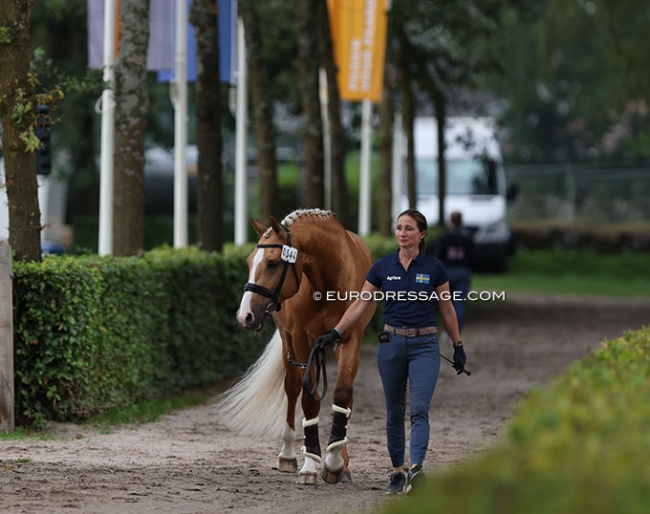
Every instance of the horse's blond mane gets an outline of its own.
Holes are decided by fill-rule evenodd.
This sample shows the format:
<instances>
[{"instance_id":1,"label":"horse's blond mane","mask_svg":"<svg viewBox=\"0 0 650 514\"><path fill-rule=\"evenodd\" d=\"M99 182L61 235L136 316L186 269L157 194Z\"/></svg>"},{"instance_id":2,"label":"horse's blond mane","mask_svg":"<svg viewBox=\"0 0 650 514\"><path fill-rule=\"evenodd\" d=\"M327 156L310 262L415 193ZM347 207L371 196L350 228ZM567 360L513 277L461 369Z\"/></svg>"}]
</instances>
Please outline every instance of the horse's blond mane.
<instances>
[{"instance_id":1,"label":"horse's blond mane","mask_svg":"<svg viewBox=\"0 0 650 514\"><path fill-rule=\"evenodd\" d=\"M299 219L306 217L318 218L323 219L328 219L334 215L331 211L317 208L313 209L302 209L296 210L289 214L282 220L281 224L287 226L292 224Z\"/></svg>"}]
</instances>

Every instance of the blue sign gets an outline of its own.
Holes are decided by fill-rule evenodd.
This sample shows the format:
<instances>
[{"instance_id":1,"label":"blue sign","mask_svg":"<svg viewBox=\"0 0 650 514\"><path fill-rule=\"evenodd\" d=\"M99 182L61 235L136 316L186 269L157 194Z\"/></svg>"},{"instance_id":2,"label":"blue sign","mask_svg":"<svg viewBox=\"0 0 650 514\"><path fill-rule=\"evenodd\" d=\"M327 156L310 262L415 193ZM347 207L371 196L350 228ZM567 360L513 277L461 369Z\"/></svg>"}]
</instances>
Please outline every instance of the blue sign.
<instances>
[{"instance_id":1,"label":"blue sign","mask_svg":"<svg viewBox=\"0 0 650 514\"><path fill-rule=\"evenodd\" d=\"M217 0L219 7L219 14L218 18L219 30L220 64L220 76L221 82L233 83L233 74L232 68L234 59L233 56L235 46L233 43L233 38L236 34L236 20L235 15L236 9L235 0ZM187 36L187 80L191 82L196 80L197 73L196 56L196 48L194 31L192 26L188 21ZM159 70L158 74L158 82L168 82L174 79L174 69ZM188 14L191 7L191 0L188 0Z\"/></svg>"}]
</instances>

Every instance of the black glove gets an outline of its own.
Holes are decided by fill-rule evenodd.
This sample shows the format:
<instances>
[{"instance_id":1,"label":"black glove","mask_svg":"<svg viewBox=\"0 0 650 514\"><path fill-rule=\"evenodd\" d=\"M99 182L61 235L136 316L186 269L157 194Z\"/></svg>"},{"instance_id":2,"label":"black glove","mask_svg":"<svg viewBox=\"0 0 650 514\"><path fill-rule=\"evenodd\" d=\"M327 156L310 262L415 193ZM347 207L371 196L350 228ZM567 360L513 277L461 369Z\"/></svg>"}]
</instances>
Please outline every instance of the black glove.
<instances>
[{"instance_id":1,"label":"black glove","mask_svg":"<svg viewBox=\"0 0 650 514\"><path fill-rule=\"evenodd\" d=\"M457 374L461 374L464 370L467 359L463 346L455 346L454 349L453 361L454 361L453 367L457 372Z\"/></svg>"},{"instance_id":2,"label":"black glove","mask_svg":"<svg viewBox=\"0 0 650 514\"><path fill-rule=\"evenodd\" d=\"M341 339L341 335L336 329L332 329L327 333L317 338L314 343L314 347L319 347L324 348L332 344Z\"/></svg>"}]
</instances>

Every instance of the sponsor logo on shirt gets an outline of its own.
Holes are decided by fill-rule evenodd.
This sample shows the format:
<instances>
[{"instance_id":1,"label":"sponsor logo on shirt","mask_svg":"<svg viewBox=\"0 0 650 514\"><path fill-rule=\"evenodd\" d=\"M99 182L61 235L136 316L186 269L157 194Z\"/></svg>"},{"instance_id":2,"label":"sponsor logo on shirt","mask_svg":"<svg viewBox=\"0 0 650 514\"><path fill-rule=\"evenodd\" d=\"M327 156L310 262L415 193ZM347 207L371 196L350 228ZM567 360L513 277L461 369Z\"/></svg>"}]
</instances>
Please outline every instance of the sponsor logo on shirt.
<instances>
[{"instance_id":1,"label":"sponsor logo on shirt","mask_svg":"<svg viewBox=\"0 0 650 514\"><path fill-rule=\"evenodd\" d=\"M401 280L401 276L397 276L393 275L391 276L387 276L386 279L387 281L400 280Z\"/></svg>"}]
</instances>

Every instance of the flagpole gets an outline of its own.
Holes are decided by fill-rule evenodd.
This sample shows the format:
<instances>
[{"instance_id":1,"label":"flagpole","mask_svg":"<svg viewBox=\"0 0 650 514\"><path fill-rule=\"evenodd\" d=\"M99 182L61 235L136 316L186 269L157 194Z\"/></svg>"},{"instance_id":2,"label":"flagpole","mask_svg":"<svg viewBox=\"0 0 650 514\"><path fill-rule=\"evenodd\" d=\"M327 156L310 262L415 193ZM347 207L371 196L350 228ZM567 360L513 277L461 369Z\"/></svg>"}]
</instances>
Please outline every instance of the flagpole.
<instances>
[{"instance_id":1,"label":"flagpole","mask_svg":"<svg viewBox=\"0 0 650 514\"><path fill-rule=\"evenodd\" d=\"M248 113L247 92L246 47L243 21L240 16L238 20L237 43L237 87L236 92L237 96L236 121L235 178L235 207L234 232L236 245L244 245L247 241L247 195L246 170L247 158L246 154L247 140L247 121Z\"/></svg>"},{"instance_id":2,"label":"flagpole","mask_svg":"<svg viewBox=\"0 0 650 514\"><path fill-rule=\"evenodd\" d=\"M358 233L362 236L367 236L370 232L370 200L371 178L371 156L372 122L372 101L366 99L362 101L362 128L360 176L359 201L359 222Z\"/></svg>"},{"instance_id":3,"label":"flagpole","mask_svg":"<svg viewBox=\"0 0 650 514\"><path fill-rule=\"evenodd\" d=\"M113 178L114 156L115 116L115 103L113 87L115 80L114 64L115 52L116 0L105 0L104 9L104 24L103 81L105 85L102 95L100 174L99 237L98 254L104 256L113 254L113 199L114 193Z\"/></svg>"},{"instance_id":4,"label":"flagpole","mask_svg":"<svg viewBox=\"0 0 650 514\"><path fill-rule=\"evenodd\" d=\"M186 155L187 149L187 118L188 104L187 81L187 0L176 0L176 47L175 70L175 115L174 138L174 248L185 248L188 244L188 212L187 159Z\"/></svg>"},{"instance_id":5,"label":"flagpole","mask_svg":"<svg viewBox=\"0 0 650 514\"><path fill-rule=\"evenodd\" d=\"M402 129L402 118L401 109L399 106L395 108L393 127L392 165L392 174L391 178L392 198L392 207L391 205L393 227L395 226L398 215L402 210L401 206L402 202L403 182L403 151L404 135Z\"/></svg>"},{"instance_id":6,"label":"flagpole","mask_svg":"<svg viewBox=\"0 0 650 514\"><path fill-rule=\"evenodd\" d=\"M321 113L323 129L324 157L324 207L328 210L332 210L332 174L331 141L328 105L328 88L326 72L324 68L320 68L319 73L319 84L321 108Z\"/></svg>"}]
</instances>

